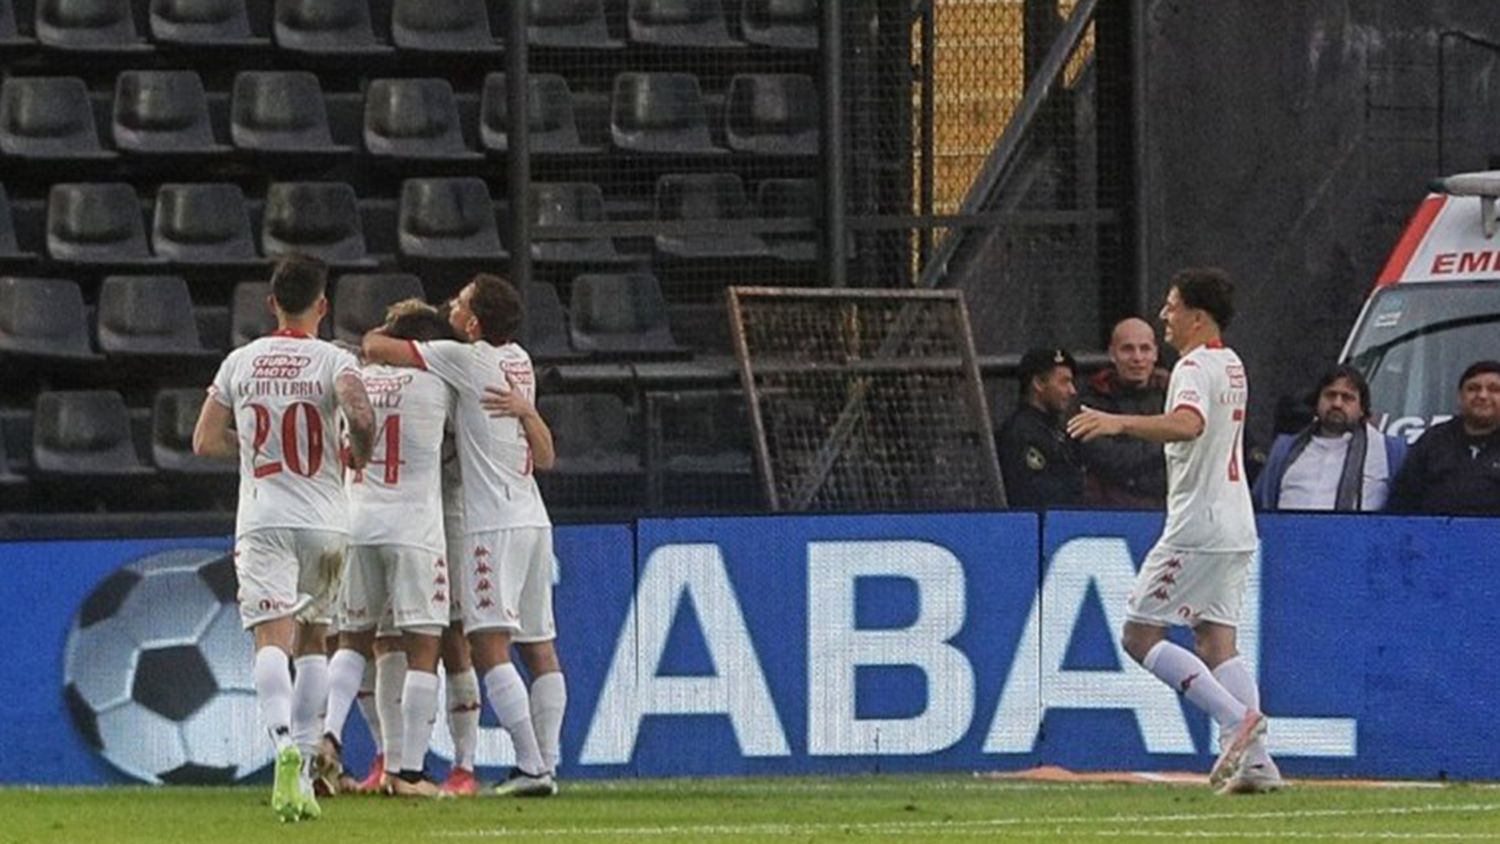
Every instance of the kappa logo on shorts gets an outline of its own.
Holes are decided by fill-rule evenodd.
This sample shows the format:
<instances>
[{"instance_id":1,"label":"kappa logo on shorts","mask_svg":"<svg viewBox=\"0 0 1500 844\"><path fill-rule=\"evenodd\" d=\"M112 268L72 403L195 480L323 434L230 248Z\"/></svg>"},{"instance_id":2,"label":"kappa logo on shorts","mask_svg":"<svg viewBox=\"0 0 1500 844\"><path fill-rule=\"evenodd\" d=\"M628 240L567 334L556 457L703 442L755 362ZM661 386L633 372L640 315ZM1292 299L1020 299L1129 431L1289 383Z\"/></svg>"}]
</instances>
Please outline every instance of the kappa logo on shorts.
<instances>
[{"instance_id":1,"label":"kappa logo on shorts","mask_svg":"<svg viewBox=\"0 0 1500 844\"><path fill-rule=\"evenodd\" d=\"M1176 585L1176 577L1170 573L1163 573L1157 577L1155 582L1167 585Z\"/></svg>"},{"instance_id":2,"label":"kappa logo on shorts","mask_svg":"<svg viewBox=\"0 0 1500 844\"><path fill-rule=\"evenodd\" d=\"M435 560L434 567L441 569L446 568L446 562L444 558L440 557Z\"/></svg>"},{"instance_id":3,"label":"kappa logo on shorts","mask_svg":"<svg viewBox=\"0 0 1500 844\"><path fill-rule=\"evenodd\" d=\"M1164 568L1175 570L1180 570L1183 566L1180 558L1172 558L1167 560L1163 564Z\"/></svg>"},{"instance_id":4,"label":"kappa logo on shorts","mask_svg":"<svg viewBox=\"0 0 1500 844\"><path fill-rule=\"evenodd\" d=\"M486 578L481 578L476 585L476 591L483 592L488 592L491 588L491 582Z\"/></svg>"},{"instance_id":5,"label":"kappa logo on shorts","mask_svg":"<svg viewBox=\"0 0 1500 844\"><path fill-rule=\"evenodd\" d=\"M493 573L493 569L488 565L480 561L475 568L475 573L483 575Z\"/></svg>"},{"instance_id":6,"label":"kappa logo on shorts","mask_svg":"<svg viewBox=\"0 0 1500 844\"><path fill-rule=\"evenodd\" d=\"M480 599L477 605L479 609L488 609L493 607L493 602L487 597L485 597Z\"/></svg>"},{"instance_id":7,"label":"kappa logo on shorts","mask_svg":"<svg viewBox=\"0 0 1500 844\"><path fill-rule=\"evenodd\" d=\"M434 579L433 584L441 586L447 584L447 579L444 575L440 573Z\"/></svg>"},{"instance_id":8,"label":"kappa logo on shorts","mask_svg":"<svg viewBox=\"0 0 1500 844\"><path fill-rule=\"evenodd\" d=\"M1151 597L1164 601L1169 600L1170 596L1166 589L1158 588L1151 593Z\"/></svg>"},{"instance_id":9,"label":"kappa logo on shorts","mask_svg":"<svg viewBox=\"0 0 1500 844\"><path fill-rule=\"evenodd\" d=\"M473 552L473 556L477 559L487 557L490 555L490 550L483 546L477 546Z\"/></svg>"},{"instance_id":10,"label":"kappa logo on shorts","mask_svg":"<svg viewBox=\"0 0 1500 844\"><path fill-rule=\"evenodd\" d=\"M447 603L447 595L442 591L438 591L433 593L432 603Z\"/></svg>"}]
</instances>

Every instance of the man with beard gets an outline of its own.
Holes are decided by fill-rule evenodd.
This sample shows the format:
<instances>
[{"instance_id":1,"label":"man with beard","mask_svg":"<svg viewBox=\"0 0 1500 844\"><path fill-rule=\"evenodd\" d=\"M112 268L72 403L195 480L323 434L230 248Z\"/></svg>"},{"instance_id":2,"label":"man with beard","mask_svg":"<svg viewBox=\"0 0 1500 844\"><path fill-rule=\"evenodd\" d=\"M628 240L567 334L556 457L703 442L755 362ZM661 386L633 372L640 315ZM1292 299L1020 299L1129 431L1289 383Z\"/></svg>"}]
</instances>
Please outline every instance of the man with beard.
<instances>
[{"instance_id":1,"label":"man with beard","mask_svg":"<svg viewBox=\"0 0 1500 844\"><path fill-rule=\"evenodd\" d=\"M1318 383L1315 419L1298 433L1280 435L1273 444L1267 462L1254 489L1255 502L1263 510L1377 511L1384 508L1392 481L1405 457L1407 447L1403 438L1386 436L1368 422L1371 390L1360 371L1348 365L1340 365L1328 371Z\"/></svg>"},{"instance_id":2,"label":"man with beard","mask_svg":"<svg viewBox=\"0 0 1500 844\"><path fill-rule=\"evenodd\" d=\"M1397 512L1476 515L1500 515L1500 361L1486 360L1474 363L1465 370L1459 381L1459 416L1428 428L1412 449L1409 457L1392 484L1389 509Z\"/></svg>"}]
</instances>

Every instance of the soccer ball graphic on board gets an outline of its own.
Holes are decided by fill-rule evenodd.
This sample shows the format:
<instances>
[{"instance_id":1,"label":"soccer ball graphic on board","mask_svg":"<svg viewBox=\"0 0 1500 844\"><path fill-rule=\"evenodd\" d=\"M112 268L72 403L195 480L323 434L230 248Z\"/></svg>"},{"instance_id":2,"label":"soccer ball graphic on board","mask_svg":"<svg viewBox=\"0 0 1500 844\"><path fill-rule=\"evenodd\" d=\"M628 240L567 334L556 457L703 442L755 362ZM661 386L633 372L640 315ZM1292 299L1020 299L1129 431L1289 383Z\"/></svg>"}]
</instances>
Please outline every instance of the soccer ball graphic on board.
<instances>
[{"instance_id":1,"label":"soccer ball graphic on board","mask_svg":"<svg viewBox=\"0 0 1500 844\"><path fill-rule=\"evenodd\" d=\"M121 568L100 582L81 605L66 640L64 669L64 701L81 738L114 766L129 776L150 783L229 783L246 777L270 763L272 747L260 724L252 676L252 639L242 629L235 598L236 582L232 560L223 550L183 549L153 554Z\"/></svg>"}]
</instances>

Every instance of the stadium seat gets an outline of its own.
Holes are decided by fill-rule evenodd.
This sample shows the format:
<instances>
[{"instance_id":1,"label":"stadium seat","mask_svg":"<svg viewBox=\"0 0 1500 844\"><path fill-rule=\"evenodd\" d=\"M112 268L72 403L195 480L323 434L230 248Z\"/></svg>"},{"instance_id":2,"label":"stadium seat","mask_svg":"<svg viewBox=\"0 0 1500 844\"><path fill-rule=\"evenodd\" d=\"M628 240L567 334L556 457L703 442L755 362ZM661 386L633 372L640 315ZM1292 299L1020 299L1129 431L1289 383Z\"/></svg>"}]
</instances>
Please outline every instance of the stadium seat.
<instances>
[{"instance_id":1,"label":"stadium seat","mask_svg":"<svg viewBox=\"0 0 1500 844\"><path fill-rule=\"evenodd\" d=\"M616 49L623 46L622 42L610 37L602 0L528 0L530 5L528 23L528 43L536 47L576 49Z\"/></svg>"},{"instance_id":2,"label":"stadium seat","mask_svg":"<svg viewBox=\"0 0 1500 844\"><path fill-rule=\"evenodd\" d=\"M27 49L35 45L35 40L18 31L14 7L12 0L0 0L0 52L9 52Z\"/></svg>"},{"instance_id":3,"label":"stadium seat","mask_svg":"<svg viewBox=\"0 0 1500 844\"><path fill-rule=\"evenodd\" d=\"M720 0L630 0L628 16L629 37L632 42L656 46L700 49L744 47L743 43L731 37Z\"/></svg>"},{"instance_id":4,"label":"stadium seat","mask_svg":"<svg viewBox=\"0 0 1500 844\"><path fill-rule=\"evenodd\" d=\"M574 110L573 95L565 79L557 74L538 73L528 78L528 114L530 150L533 155L573 154L597 151L581 142ZM481 101L481 141L486 150L499 153L507 152L510 126L505 73L492 73L486 76Z\"/></svg>"},{"instance_id":5,"label":"stadium seat","mask_svg":"<svg viewBox=\"0 0 1500 844\"><path fill-rule=\"evenodd\" d=\"M366 150L374 157L403 161L434 161L479 160L483 154L469 150L465 144L452 87L446 79L430 78L426 79L379 79L371 82L365 97L363 133Z\"/></svg>"},{"instance_id":6,"label":"stadium seat","mask_svg":"<svg viewBox=\"0 0 1500 844\"><path fill-rule=\"evenodd\" d=\"M655 409L660 425L659 459L647 469L657 476L655 488L660 491L651 504L675 510L712 511L755 510L761 506L762 493L756 481L744 399L734 392L692 390L648 394L648 407Z\"/></svg>"},{"instance_id":7,"label":"stadium seat","mask_svg":"<svg viewBox=\"0 0 1500 844\"><path fill-rule=\"evenodd\" d=\"M150 474L151 470L141 464L132 440L128 411L121 393L112 390L43 392L37 399L33 428L33 463L35 471L42 474L101 476L125 476Z\"/></svg>"},{"instance_id":8,"label":"stadium seat","mask_svg":"<svg viewBox=\"0 0 1500 844\"><path fill-rule=\"evenodd\" d=\"M238 348L257 338L270 334L276 327L276 320L266 301L271 292L269 282L240 282L233 290L230 311L231 327L230 332L231 348Z\"/></svg>"},{"instance_id":9,"label":"stadium seat","mask_svg":"<svg viewBox=\"0 0 1500 844\"><path fill-rule=\"evenodd\" d=\"M570 331L573 348L582 352L629 355L675 353L683 351L673 339L668 322L665 300L657 279L649 273L626 273L622 274L583 274L574 279L571 290Z\"/></svg>"},{"instance_id":10,"label":"stadium seat","mask_svg":"<svg viewBox=\"0 0 1500 844\"><path fill-rule=\"evenodd\" d=\"M236 75L233 86L231 109L231 132L234 145L240 149L262 154L315 155L338 155L350 152L349 147L333 143L327 112L317 76L310 72L244 72Z\"/></svg>"},{"instance_id":11,"label":"stadium seat","mask_svg":"<svg viewBox=\"0 0 1500 844\"><path fill-rule=\"evenodd\" d=\"M0 356L21 355L32 357L71 360L88 360L96 357L90 346L86 315L81 291L77 283L68 280L10 277L0 278Z\"/></svg>"},{"instance_id":12,"label":"stadium seat","mask_svg":"<svg viewBox=\"0 0 1500 844\"><path fill-rule=\"evenodd\" d=\"M278 48L317 56L357 58L372 58L392 54L393 47L380 43L374 33L368 0L276 0L273 27L274 38Z\"/></svg>"},{"instance_id":13,"label":"stadium seat","mask_svg":"<svg viewBox=\"0 0 1500 844\"><path fill-rule=\"evenodd\" d=\"M402 257L429 260L448 260L497 259L507 255L500 241L493 205L485 181L476 177L453 178L410 179L403 182L399 213L398 250Z\"/></svg>"},{"instance_id":14,"label":"stadium seat","mask_svg":"<svg viewBox=\"0 0 1500 844\"><path fill-rule=\"evenodd\" d=\"M617 395L605 393L541 395L537 401L538 409L553 431L557 457L553 468L537 476L547 503L560 509L585 509L638 507L643 496L644 476L639 443L623 400Z\"/></svg>"},{"instance_id":15,"label":"stadium seat","mask_svg":"<svg viewBox=\"0 0 1500 844\"><path fill-rule=\"evenodd\" d=\"M261 230L261 251L267 258L294 252L299 252L317 257L331 264L360 266L372 264L373 260L367 255L361 220L354 191L349 184L338 182L279 182L268 186Z\"/></svg>"},{"instance_id":16,"label":"stadium seat","mask_svg":"<svg viewBox=\"0 0 1500 844\"><path fill-rule=\"evenodd\" d=\"M687 73L650 73L626 72L618 75L614 82L611 111L611 136L616 147L632 152L670 154L711 154L725 152L711 142L705 108L697 77Z\"/></svg>"},{"instance_id":17,"label":"stadium seat","mask_svg":"<svg viewBox=\"0 0 1500 844\"><path fill-rule=\"evenodd\" d=\"M102 148L98 137L94 114L83 79L71 77L13 77L0 84L0 154L35 161L106 159L115 157L115 153Z\"/></svg>"},{"instance_id":18,"label":"stadium seat","mask_svg":"<svg viewBox=\"0 0 1500 844\"><path fill-rule=\"evenodd\" d=\"M245 0L151 0L149 24L153 41L163 45L211 49L236 48L261 48L269 46L270 39L253 34Z\"/></svg>"},{"instance_id":19,"label":"stadium seat","mask_svg":"<svg viewBox=\"0 0 1500 844\"><path fill-rule=\"evenodd\" d=\"M757 203L761 217L769 219L802 219L813 221L821 219L821 198L818 182L812 179L767 179L758 184ZM819 248L818 234L814 231L807 233L765 233L763 237L772 255L787 262L811 262L816 260Z\"/></svg>"},{"instance_id":20,"label":"stadium seat","mask_svg":"<svg viewBox=\"0 0 1500 844\"><path fill-rule=\"evenodd\" d=\"M25 496L26 479L11 470L4 436L0 434L0 506L4 506L8 510L14 508Z\"/></svg>"},{"instance_id":21,"label":"stadium seat","mask_svg":"<svg viewBox=\"0 0 1500 844\"><path fill-rule=\"evenodd\" d=\"M42 46L58 50L112 53L137 53L152 51L152 45L142 40L137 33L130 0L37 0L35 22L37 39Z\"/></svg>"},{"instance_id":22,"label":"stadium seat","mask_svg":"<svg viewBox=\"0 0 1500 844\"><path fill-rule=\"evenodd\" d=\"M10 204L4 185L0 183L0 261L28 261L34 259L35 255L23 251L20 247L15 227Z\"/></svg>"},{"instance_id":23,"label":"stadium seat","mask_svg":"<svg viewBox=\"0 0 1500 844\"><path fill-rule=\"evenodd\" d=\"M109 276L101 284L97 320L99 349L109 355L179 355L202 356L205 351L200 341L197 324L186 282L179 276Z\"/></svg>"},{"instance_id":24,"label":"stadium seat","mask_svg":"<svg viewBox=\"0 0 1500 844\"><path fill-rule=\"evenodd\" d=\"M157 258L185 264L234 265L262 263L255 249L250 218L241 189L233 183L162 184L157 192L153 221L153 247Z\"/></svg>"},{"instance_id":25,"label":"stadium seat","mask_svg":"<svg viewBox=\"0 0 1500 844\"><path fill-rule=\"evenodd\" d=\"M148 245L141 206L133 188L129 184L117 183L70 183L54 184L49 192L46 228L47 251L51 259L77 263L129 264L147 264L155 262Z\"/></svg>"},{"instance_id":26,"label":"stadium seat","mask_svg":"<svg viewBox=\"0 0 1500 844\"><path fill-rule=\"evenodd\" d=\"M401 273L384 273L380 274L347 274L340 277L336 283L333 299L334 307L334 339L358 345L365 333L383 323L387 308L393 303L411 298L425 299L426 295L421 280L413 275Z\"/></svg>"},{"instance_id":27,"label":"stadium seat","mask_svg":"<svg viewBox=\"0 0 1500 844\"><path fill-rule=\"evenodd\" d=\"M143 155L208 155L226 153L231 148L216 142L210 121L207 98L200 77L193 71L132 71L122 72L117 79L114 100L112 130L116 148L127 153Z\"/></svg>"},{"instance_id":28,"label":"stadium seat","mask_svg":"<svg viewBox=\"0 0 1500 844\"><path fill-rule=\"evenodd\" d=\"M602 192L598 185L590 183L533 183L529 204L533 225L538 228L559 225L580 225L608 222ZM534 239L531 246L533 260L545 263L613 263L631 260L619 253L611 239L602 237L564 239Z\"/></svg>"},{"instance_id":29,"label":"stadium seat","mask_svg":"<svg viewBox=\"0 0 1500 844\"><path fill-rule=\"evenodd\" d=\"M153 403L152 434L152 461L157 468L164 471L188 474L235 476L239 470L235 461L199 457L192 452L192 437L200 411L206 396L204 388L162 389L156 395Z\"/></svg>"},{"instance_id":30,"label":"stadium seat","mask_svg":"<svg viewBox=\"0 0 1500 844\"><path fill-rule=\"evenodd\" d=\"M535 360L563 360L583 357L569 345L567 317L555 287L549 283L532 281L525 284L522 291L525 322L522 333L522 344Z\"/></svg>"},{"instance_id":31,"label":"stadium seat","mask_svg":"<svg viewBox=\"0 0 1500 844\"><path fill-rule=\"evenodd\" d=\"M483 55L499 52L500 45L493 36L485 0L394 0L391 18L392 41L399 50L442 54Z\"/></svg>"},{"instance_id":32,"label":"stadium seat","mask_svg":"<svg viewBox=\"0 0 1500 844\"><path fill-rule=\"evenodd\" d=\"M655 201L657 219L667 221L730 221L749 217L749 205L740 176L728 173L708 174L667 174L657 181ZM749 232L725 232L704 234L660 234L655 237L656 249L665 256L683 259L708 258L756 257L768 254L765 242L759 235Z\"/></svg>"},{"instance_id":33,"label":"stadium seat","mask_svg":"<svg viewBox=\"0 0 1500 844\"><path fill-rule=\"evenodd\" d=\"M811 77L798 74L740 74L731 80L726 111L726 138L732 150L760 155L815 156L819 153L819 112L817 91Z\"/></svg>"},{"instance_id":34,"label":"stadium seat","mask_svg":"<svg viewBox=\"0 0 1500 844\"><path fill-rule=\"evenodd\" d=\"M818 0L744 0L741 9L741 28L746 41L757 45L782 49L817 50L819 45L820 10Z\"/></svg>"}]
</instances>

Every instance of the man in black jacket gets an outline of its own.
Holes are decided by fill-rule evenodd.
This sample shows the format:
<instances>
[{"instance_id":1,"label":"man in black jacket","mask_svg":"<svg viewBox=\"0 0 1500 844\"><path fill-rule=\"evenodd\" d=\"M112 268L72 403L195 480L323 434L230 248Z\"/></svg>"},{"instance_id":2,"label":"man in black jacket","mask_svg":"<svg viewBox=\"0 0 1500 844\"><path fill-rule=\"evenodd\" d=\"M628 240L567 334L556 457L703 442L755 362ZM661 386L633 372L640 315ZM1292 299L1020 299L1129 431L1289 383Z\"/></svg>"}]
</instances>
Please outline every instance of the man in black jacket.
<instances>
[{"instance_id":1,"label":"man in black jacket","mask_svg":"<svg viewBox=\"0 0 1500 844\"><path fill-rule=\"evenodd\" d=\"M1387 509L1397 512L1477 515L1500 515L1500 361L1486 360L1471 365L1462 375L1459 386L1459 417L1430 427L1411 449L1392 485Z\"/></svg>"},{"instance_id":2,"label":"man in black jacket","mask_svg":"<svg viewBox=\"0 0 1500 844\"><path fill-rule=\"evenodd\" d=\"M1008 418L997 436L997 449L1008 501L1012 507L1035 508L1079 505L1082 499L1083 469L1077 446L1065 433L1064 421L1076 397L1074 381L1076 365L1071 355L1061 348L1037 348L1023 354L1018 371L1021 402L1016 411Z\"/></svg>"},{"instance_id":3,"label":"man in black jacket","mask_svg":"<svg viewBox=\"0 0 1500 844\"><path fill-rule=\"evenodd\" d=\"M1158 349L1153 328L1143 320L1132 317L1121 321L1113 329L1109 349L1112 366L1096 373L1086 384L1079 399L1082 405L1110 413L1132 415L1155 415L1163 412L1169 372L1157 366ZM1165 459L1162 445L1124 436L1100 437L1082 445L1082 454L1086 471L1084 502L1092 506L1114 508L1164 509L1166 492Z\"/></svg>"}]
</instances>

